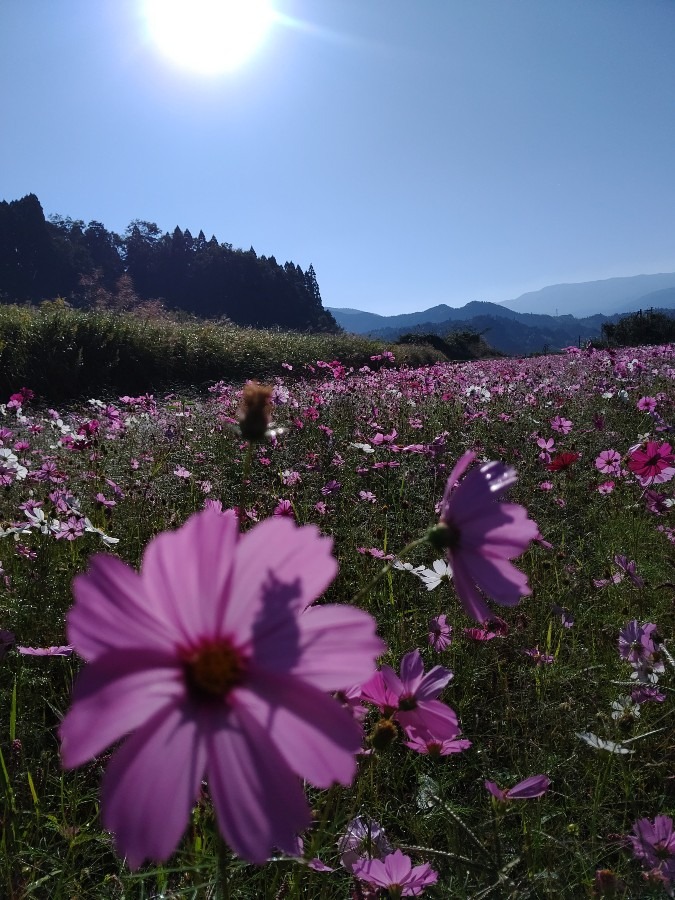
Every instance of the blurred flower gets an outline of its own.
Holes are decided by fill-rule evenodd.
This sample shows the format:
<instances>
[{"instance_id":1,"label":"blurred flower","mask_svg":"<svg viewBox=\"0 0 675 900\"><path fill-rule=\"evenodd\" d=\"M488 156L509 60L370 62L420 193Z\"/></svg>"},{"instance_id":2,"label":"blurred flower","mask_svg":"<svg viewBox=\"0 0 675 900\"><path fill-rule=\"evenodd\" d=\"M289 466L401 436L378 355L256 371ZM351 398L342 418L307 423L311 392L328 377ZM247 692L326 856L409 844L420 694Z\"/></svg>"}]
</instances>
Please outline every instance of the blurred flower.
<instances>
[{"instance_id":1,"label":"blurred flower","mask_svg":"<svg viewBox=\"0 0 675 900\"><path fill-rule=\"evenodd\" d=\"M566 451L558 454L545 467L552 472L563 471L567 470L582 457L578 453Z\"/></svg>"},{"instance_id":2,"label":"blurred flower","mask_svg":"<svg viewBox=\"0 0 675 900\"><path fill-rule=\"evenodd\" d=\"M428 641L432 648L438 652L442 652L451 644L452 626L447 625L447 615L440 615L429 620L429 628Z\"/></svg>"},{"instance_id":3,"label":"blurred flower","mask_svg":"<svg viewBox=\"0 0 675 900\"><path fill-rule=\"evenodd\" d=\"M382 827L379 823L365 816L357 816L348 823L345 834L339 840L337 846L338 851L341 855L341 863L348 871L353 872L354 864L361 859L380 858L392 853L392 847L388 840Z\"/></svg>"},{"instance_id":4,"label":"blurred flower","mask_svg":"<svg viewBox=\"0 0 675 900\"><path fill-rule=\"evenodd\" d=\"M371 615L345 605L310 606L337 574L330 541L313 526L298 527L287 519L269 519L240 536L235 511L205 510L192 516L180 529L155 536L146 549L139 574L114 556L94 555L88 572L74 580L75 603L68 616L68 639L87 663L76 681L72 707L60 726L64 767L78 767L124 737L124 742L114 753L104 776L101 807L104 826L113 833L116 846L134 870L147 858L165 861L178 844L206 772L220 830L237 854L261 864L274 846L293 855L297 836L312 820L298 776L319 788L353 781L362 729L328 693L368 676L382 647Z\"/></svg>"},{"instance_id":5,"label":"blurred flower","mask_svg":"<svg viewBox=\"0 0 675 900\"><path fill-rule=\"evenodd\" d=\"M455 588L465 612L480 623L491 618L491 610L477 588L502 605L516 606L522 597L531 593L526 575L512 565L509 560L523 553L540 531L523 506L500 502L499 496L517 481L516 471L498 462L489 462L471 471L459 481L475 458L475 452L469 451L460 458L449 476L442 501L439 525L430 532L430 540L436 545L445 549L453 574Z\"/></svg>"},{"instance_id":6,"label":"blurred flower","mask_svg":"<svg viewBox=\"0 0 675 900\"><path fill-rule=\"evenodd\" d=\"M642 864L650 867L662 876L663 883L668 887L675 881L675 836L672 819L665 815L657 815L652 823L648 818L638 819L633 826L633 833L626 836L634 855Z\"/></svg>"}]
</instances>

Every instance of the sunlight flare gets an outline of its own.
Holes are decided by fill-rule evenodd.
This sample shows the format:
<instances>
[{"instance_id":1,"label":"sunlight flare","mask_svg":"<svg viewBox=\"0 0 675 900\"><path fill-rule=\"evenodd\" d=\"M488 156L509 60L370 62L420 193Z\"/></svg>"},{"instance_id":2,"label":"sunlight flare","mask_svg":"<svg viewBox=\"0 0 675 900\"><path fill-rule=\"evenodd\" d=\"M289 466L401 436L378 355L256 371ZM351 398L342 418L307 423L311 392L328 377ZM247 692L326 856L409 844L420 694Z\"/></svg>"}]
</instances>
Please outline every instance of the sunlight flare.
<instances>
[{"instance_id":1,"label":"sunlight flare","mask_svg":"<svg viewBox=\"0 0 675 900\"><path fill-rule=\"evenodd\" d=\"M149 34L162 53L177 65L204 75L215 75L235 69L253 55L262 42L271 25L274 15L269 0L182 0L145 0L144 12Z\"/></svg>"}]
</instances>

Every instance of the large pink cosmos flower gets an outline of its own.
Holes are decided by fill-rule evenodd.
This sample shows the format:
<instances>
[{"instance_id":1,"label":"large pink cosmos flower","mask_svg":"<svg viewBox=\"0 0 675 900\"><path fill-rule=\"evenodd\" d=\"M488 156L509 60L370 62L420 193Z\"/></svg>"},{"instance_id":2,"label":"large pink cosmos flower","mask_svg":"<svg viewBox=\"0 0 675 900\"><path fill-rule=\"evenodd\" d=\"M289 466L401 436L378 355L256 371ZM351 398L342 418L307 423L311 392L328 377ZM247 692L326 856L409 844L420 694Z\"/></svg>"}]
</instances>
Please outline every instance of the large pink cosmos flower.
<instances>
[{"instance_id":1,"label":"large pink cosmos flower","mask_svg":"<svg viewBox=\"0 0 675 900\"><path fill-rule=\"evenodd\" d=\"M192 516L180 529L155 536L145 551L140 574L112 555L92 556L89 571L74 580L75 603L68 616L68 640L87 662L76 682L72 706L61 726L63 766L78 767L121 738L126 738L107 766L102 789L102 821L132 869L148 858L165 861L177 846L206 774L220 829L236 854L255 863L262 863L274 847L294 854L298 835L312 819L299 778L321 788L353 781L362 728L328 693L369 677L383 648L370 614L344 605L310 606L336 575L337 564L331 553L332 542L313 526L297 527L290 519L267 519L240 537L235 511L220 513L210 508Z\"/></svg>"},{"instance_id":2,"label":"large pink cosmos flower","mask_svg":"<svg viewBox=\"0 0 675 900\"><path fill-rule=\"evenodd\" d=\"M631 452L627 465L629 470L635 474L643 487L658 483L663 483L672 479L675 474L675 455L670 444L665 442L660 444L655 441L647 441L643 448L639 447Z\"/></svg>"},{"instance_id":3,"label":"large pink cosmos flower","mask_svg":"<svg viewBox=\"0 0 675 900\"><path fill-rule=\"evenodd\" d=\"M508 561L522 554L530 543L539 536L539 529L522 505L499 502L499 496L518 480L515 470L496 461L488 462L473 470L458 484L460 478L476 457L470 450L460 458L449 476L441 506L439 539L446 549L459 599L467 614L480 623L493 618L493 613L479 592L477 586L500 605L515 606L522 597L531 594L526 575Z\"/></svg>"}]
</instances>

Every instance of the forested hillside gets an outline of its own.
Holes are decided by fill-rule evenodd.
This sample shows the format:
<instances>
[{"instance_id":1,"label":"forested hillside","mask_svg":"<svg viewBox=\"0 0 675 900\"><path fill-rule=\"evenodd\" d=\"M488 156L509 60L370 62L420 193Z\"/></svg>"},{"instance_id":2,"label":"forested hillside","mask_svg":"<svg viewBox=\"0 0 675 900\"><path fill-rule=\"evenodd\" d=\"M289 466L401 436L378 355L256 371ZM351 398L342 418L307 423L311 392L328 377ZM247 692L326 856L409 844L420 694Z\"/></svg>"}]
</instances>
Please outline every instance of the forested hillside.
<instances>
[{"instance_id":1,"label":"forested hillside","mask_svg":"<svg viewBox=\"0 0 675 900\"><path fill-rule=\"evenodd\" d=\"M31 194L19 200L0 203L0 301L36 303L59 296L80 307L128 309L143 302L160 301L167 309L180 310L207 318L227 317L236 324L308 331L333 331L338 328L331 314L323 308L316 275L312 266L305 271L291 261L280 265L274 257L258 256L252 247L247 252L199 233L196 237L177 226L172 234L162 232L155 223L139 220L131 221L123 236L108 230L103 224L53 216L47 220L37 196Z\"/></svg>"}]
</instances>

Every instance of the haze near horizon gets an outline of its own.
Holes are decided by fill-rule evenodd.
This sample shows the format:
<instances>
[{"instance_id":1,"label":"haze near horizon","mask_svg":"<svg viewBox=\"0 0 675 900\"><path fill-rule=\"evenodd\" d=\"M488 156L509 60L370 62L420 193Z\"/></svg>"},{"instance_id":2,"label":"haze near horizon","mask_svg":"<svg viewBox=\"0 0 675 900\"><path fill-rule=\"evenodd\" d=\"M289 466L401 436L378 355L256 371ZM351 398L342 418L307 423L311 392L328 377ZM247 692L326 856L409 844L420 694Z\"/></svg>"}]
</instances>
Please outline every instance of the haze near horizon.
<instances>
[{"instance_id":1,"label":"haze near horizon","mask_svg":"<svg viewBox=\"0 0 675 900\"><path fill-rule=\"evenodd\" d=\"M217 40L207 46L216 55L201 71L166 53L149 27L145 0L67 0L59 5L27 0L0 11L0 90L5 125L0 151L0 199L11 200L35 192L47 213L98 221L121 234L132 219L149 219L168 232L177 225L270 256L316 269L324 306L365 310L387 315L479 300L505 302L548 285L675 271L675 181L672 168L675 5L660 2L523 0L517 5L492 0L432 2L413 6L400 0L275 0L245 59L220 60ZM180 48L200 60L200 45Z\"/></svg>"}]
</instances>

